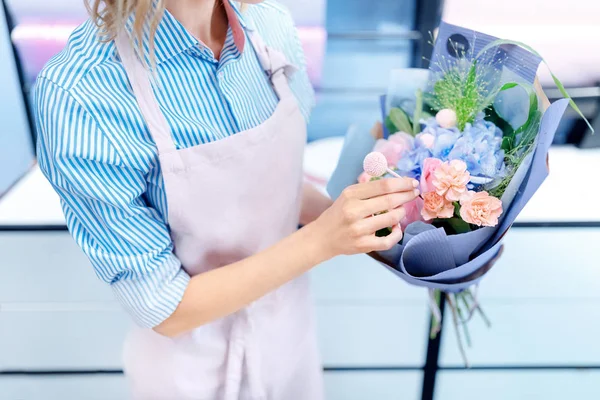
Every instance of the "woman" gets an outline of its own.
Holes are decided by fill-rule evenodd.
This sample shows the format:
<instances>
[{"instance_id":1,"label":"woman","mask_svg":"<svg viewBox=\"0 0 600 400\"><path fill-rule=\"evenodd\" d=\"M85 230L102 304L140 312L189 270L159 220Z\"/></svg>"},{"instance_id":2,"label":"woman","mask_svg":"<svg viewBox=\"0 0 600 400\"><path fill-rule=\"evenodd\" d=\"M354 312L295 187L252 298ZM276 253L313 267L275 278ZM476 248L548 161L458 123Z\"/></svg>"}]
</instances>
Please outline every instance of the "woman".
<instances>
[{"instance_id":1,"label":"woman","mask_svg":"<svg viewBox=\"0 0 600 400\"><path fill-rule=\"evenodd\" d=\"M74 238L89 257L99 278L110 284L117 297L139 326L126 340L124 365L135 399L322 399L321 367L318 355L306 271L333 256L388 249L402 237L398 224L404 215L403 204L415 198L415 182L407 179L384 180L351 187L333 204L302 182L302 157L313 94L308 82L302 51L289 14L274 1L251 1L245 12L226 0L95 0L91 6L91 19L73 32L66 49L52 60L41 73L36 88L40 167L61 197L67 223ZM387 226L396 226L388 238L378 238L373 233Z\"/></svg>"}]
</instances>

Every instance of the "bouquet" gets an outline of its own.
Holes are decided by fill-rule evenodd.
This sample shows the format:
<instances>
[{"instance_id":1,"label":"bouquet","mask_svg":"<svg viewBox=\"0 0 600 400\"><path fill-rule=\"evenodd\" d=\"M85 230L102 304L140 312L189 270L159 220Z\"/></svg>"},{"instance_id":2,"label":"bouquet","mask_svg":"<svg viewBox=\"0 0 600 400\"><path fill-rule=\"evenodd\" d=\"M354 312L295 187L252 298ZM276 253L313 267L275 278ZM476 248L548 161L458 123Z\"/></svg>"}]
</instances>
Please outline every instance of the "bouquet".
<instances>
[{"instance_id":1,"label":"bouquet","mask_svg":"<svg viewBox=\"0 0 600 400\"><path fill-rule=\"evenodd\" d=\"M393 71L388 94L381 97L384 137L378 140L355 130L348 131L338 165L328 185L329 194L335 199L348 185L389 176L409 177L419 180L421 196L405 205L406 216L401 223L404 233L402 241L389 251L370 254L407 283L428 288L432 313L432 337L438 334L441 325L440 298L444 295L451 310L461 352L468 366L459 326L463 327L465 338L470 341L466 324L476 312L487 321L477 299L477 285L501 254L503 237L523 208L547 176L547 154L560 120L569 104L583 116L558 79L552 75L564 98L550 105L536 81L536 72L543 59L532 49L521 43L504 40L449 24L441 23L429 70L407 69ZM387 235L390 230L382 230L377 235Z\"/></svg>"}]
</instances>

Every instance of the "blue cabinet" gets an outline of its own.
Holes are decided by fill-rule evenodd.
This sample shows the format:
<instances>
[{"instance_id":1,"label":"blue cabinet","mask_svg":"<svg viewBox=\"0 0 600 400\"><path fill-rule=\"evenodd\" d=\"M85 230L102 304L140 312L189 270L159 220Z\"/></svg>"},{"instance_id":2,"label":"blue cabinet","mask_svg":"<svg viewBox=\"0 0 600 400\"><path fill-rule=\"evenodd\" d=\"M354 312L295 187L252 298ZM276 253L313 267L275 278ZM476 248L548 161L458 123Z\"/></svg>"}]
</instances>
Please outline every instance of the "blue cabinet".
<instances>
[{"instance_id":1,"label":"blue cabinet","mask_svg":"<svg viewBox=\"0 0 600 400\"><path fill-rule=\"evenodd\" d=\"M600 336L600 265L596 243L600 243L600 228L513 228L505 238L505 253L481 284L480 295L482 306L492 323L492 328L488 330L477 315L469 325L474 347L467 350L472 366L580 366L600 364L600 348L597 343ZM449 313L447 313L440 362L442 367L463 365L456 345L456 338Z\"/></svg>"},{"instance_id":2,"label":"blue cabinet","mask_svg":"<svg viewBox=\"0 0 600 400\"><path fill-rule=\"evenodd\" d=\"M560 371L472 371L468 372L450 371L444 371L439 374L436 389L435 400L535 400L539 399L550 400L597 400L600 396L600 371L564 370Z\"/></svg>"}]
</instances>

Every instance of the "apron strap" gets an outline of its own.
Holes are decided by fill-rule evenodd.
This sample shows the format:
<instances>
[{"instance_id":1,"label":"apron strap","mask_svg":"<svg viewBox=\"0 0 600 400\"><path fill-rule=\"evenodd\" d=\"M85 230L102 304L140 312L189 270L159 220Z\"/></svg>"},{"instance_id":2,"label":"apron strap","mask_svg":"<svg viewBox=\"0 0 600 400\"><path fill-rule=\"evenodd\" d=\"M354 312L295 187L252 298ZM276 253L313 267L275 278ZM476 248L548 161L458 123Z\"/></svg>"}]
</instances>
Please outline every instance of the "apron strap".
<instances>
[{"instance_id":1,"label":"apron strap","mask_svg":"<svg viewBox=\"0 0 600 400\"><path fill-rule=\"evenodd\" d=\"M159 154L175 151L176 147L172 138L170 128L161 110L153 90L150 78L150 73L143 65L135 53L131 41L125 32L121 31L115 38L115 43L122 62L133 90L135 97L147 125L152 138L157 146Z\"/></svg>"},{"instance_id":2,"label":"apron strap","mask_svg":"<svg viewBox=\"0 0 600 400\"><path fill-rule=\"evenodd\" d=\"M280 100L293 95L289 85L288 80L293 74L297 72L297 68L293 64L289 63L283 53L266 45L260 35L254 30L248 30L248 36L256 53L258 59L262 67L268 75L271 81L273 87Z\"/></svg>"},{"instance_id":3,"label":"apron strap","mask_svg":"<svg viewBox=\"0 0 600 400\"><path fill-rule=\"evenodd\" d=\"M143 65L135 53L130 40L125 32L121 30L114 40L135 96L152 138L157 146L159 154L175 151L176 147L172 137L170 128L161 110L153 90L149 72ZM248 35L262 67L269 76L272 85L280 100L293 96L287 80L297 71L296 67L288 62L284 54L266 45L258 33L248 30Z\"/></svg>"}]
</instances>

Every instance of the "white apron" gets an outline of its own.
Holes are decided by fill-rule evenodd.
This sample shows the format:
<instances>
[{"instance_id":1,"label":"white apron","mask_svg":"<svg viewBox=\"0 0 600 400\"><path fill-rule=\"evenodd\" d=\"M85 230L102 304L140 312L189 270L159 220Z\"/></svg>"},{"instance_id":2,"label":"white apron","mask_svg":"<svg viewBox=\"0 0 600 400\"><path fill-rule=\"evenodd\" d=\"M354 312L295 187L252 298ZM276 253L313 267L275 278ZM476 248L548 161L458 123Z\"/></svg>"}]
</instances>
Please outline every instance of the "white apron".
<instances>
[{"instance_id":1,"label":"white apron","mask_svg":"<svg viewBox=\"0 0 600 400\"><path fill-rule=\"evenodd\" d=\"M287 77L294 69L280 52L267 47L257 33L249 30L249 36L259 59L280 100L273 115L261 125L217 141L177 150L165 118L154 95L148 74L134 53L126 34L120 35L115 41L138 103L157 148L168 202L168 221L176 254L187 272L192 276L239 261L268 247L294 232L298 227L301 201L303 151L306 139L306 125L295 98L288 85ZM127 338L124 350L124 366L135 400L319 400L323 398L322 367L318 353L308 278L305 274L238 312L173 339L164 337L149 329L135 328Z\"/></svg>"}]
</instances>

